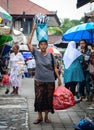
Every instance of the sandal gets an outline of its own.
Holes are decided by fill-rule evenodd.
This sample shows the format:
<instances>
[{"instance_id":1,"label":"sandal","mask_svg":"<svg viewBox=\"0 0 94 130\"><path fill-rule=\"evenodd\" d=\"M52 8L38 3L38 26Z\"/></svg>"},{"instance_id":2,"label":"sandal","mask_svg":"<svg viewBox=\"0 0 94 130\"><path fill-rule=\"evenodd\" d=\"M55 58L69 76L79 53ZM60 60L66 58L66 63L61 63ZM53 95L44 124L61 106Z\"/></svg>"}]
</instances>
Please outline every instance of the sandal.
<instances>
[{"instance_id":1,"label":"sandal","mask_svg":"<svg viewBox=\"0 0 94 130\"><path fill-rule=\"evenodd\" d=\"M47 123L51 123L52 122L48 119L45 119L46 124Z\"/></svg>"},{"instance_id":2,"label":"sandal","mask_svg":"<svg viewBox=\"0 0 94 130\"><path fill-rule=\"evenodd\" d=\"M42 122L44 120L42 119L37 119L32 123L34 124L38 124Z\"/></svg>"},{"instance_id":3,"label":"sandal","mask_svg":"<svg viewBox=\"0 0 94 130\"><path fill-rule=\"evenodd\" d=\"M87 98L86 96L85 101L88 102L89 100L88 96Z\"/></svg>"}]
</instances>

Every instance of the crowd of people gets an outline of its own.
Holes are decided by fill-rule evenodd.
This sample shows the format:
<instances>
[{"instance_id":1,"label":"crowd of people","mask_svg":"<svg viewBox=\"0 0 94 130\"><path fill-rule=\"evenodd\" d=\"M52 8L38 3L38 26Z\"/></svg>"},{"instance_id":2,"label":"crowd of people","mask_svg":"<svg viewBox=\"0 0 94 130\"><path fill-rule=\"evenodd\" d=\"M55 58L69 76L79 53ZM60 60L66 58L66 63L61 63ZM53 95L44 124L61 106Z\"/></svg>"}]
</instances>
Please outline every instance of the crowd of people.
<instances>
[{"instance_id":1,"label":"crowd of people","mask_svg":"<svg viewBox=\"0 0 94 130\"><path fill-rule=\"evenodd\" d=\"M68 46L65 52L63 57L64 69L64 80L65 86L71 90L75 97L76 95L77 97L81 102L84 98L86 101L90 101L91 89L91 88L94 89L94 61L93 63L94 57L94 48L93 50L94 46L92 45L93 46L88 46L88 42L87 44L86 40L82 39L79 42L79 46L77 49L76 44L74 41L69 42ZM94 97L92 97L92 102L94 99Z\"/></svg>"}]
</instances>

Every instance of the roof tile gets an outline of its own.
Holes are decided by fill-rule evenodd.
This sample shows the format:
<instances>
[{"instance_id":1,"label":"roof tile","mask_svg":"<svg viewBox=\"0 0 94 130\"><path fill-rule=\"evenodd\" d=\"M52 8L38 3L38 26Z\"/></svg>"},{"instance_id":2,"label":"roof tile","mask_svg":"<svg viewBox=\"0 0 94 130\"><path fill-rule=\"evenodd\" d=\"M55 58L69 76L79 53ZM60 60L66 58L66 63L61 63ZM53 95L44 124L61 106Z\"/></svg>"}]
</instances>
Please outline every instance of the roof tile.
<instances>
[{"instance_id":1,"label":"roof tile","mask_svg":"<svg viewBox=\"0 0 94 130\"><path fill-rule=\"evenodd\" d=\"M25 12L25 14L29 15L27 14L31 15L29 14L33 15L39 12L39 13L48 14L52 14L54 13L50 11L34 3L29 0L9 0L9 2L7 5L7 0L6 1L4 0L0 0L1 2L0 1L0 6L1 6L5 9L11 14L13 15L14 14L23 14L21 13ZM9 10L6 8L9 7Z\"/></svg>"}]
</instances>

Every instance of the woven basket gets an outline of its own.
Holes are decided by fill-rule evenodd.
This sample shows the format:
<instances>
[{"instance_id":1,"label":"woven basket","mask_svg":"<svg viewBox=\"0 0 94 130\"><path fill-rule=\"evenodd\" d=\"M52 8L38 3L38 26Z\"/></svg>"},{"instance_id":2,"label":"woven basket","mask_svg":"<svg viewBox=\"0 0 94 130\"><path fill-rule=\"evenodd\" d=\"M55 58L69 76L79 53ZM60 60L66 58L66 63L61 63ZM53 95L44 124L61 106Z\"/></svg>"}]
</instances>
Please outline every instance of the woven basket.
<instances>
[{"instance_id":1,"label":"woven basket","mask_svg":"<svg viewBox=\"0 0 94 130\"><path fill-rule=\"evenodd\" d=\"M0 27L0 35L9 35L10 33L10 27Z\"/></svg>"}]
</instances>

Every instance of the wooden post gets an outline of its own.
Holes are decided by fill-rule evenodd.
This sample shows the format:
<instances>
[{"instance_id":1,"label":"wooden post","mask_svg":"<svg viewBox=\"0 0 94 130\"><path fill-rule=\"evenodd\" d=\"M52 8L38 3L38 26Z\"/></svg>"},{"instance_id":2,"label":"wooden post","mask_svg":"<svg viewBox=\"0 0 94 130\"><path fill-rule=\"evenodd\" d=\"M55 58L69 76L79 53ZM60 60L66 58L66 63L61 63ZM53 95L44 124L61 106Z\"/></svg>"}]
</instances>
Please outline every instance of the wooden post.
<instances>
[{"instance_id":1,"label":"wooden post","mask_svg":"<svg viewBox=\"0 0 94 130\"><path fill-rule=\"evenodd\" d=\"M7 0L7 11L9 14L9 0Z\"/></svg>"}]
</instances>

